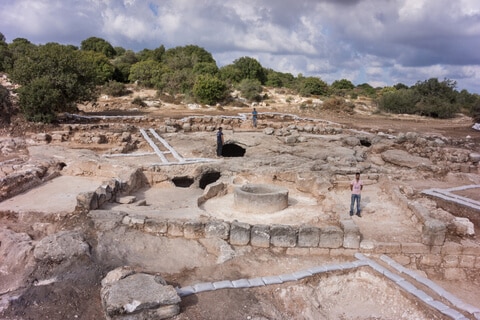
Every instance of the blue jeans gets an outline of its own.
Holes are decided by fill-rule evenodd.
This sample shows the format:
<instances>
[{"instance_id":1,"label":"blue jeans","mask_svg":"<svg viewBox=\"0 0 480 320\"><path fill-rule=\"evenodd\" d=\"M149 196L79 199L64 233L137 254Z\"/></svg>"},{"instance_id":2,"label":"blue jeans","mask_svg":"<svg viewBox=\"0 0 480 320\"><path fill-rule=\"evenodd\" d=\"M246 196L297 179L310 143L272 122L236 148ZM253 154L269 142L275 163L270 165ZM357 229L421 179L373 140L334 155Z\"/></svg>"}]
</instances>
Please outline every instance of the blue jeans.
<instances>
[{"instance_id":1,"label":"blue jeans","mask_svg":"<svg viewBox=\"0 0 480 320\"><path fill-rule=\"evenodd\" d=\"M352 194L351 197L350 214L353 215L354 205L356 201L357 207L356 213L357 215L361 213L360 207L361 195L359 194Z\"/></svg>"}]
</instances>

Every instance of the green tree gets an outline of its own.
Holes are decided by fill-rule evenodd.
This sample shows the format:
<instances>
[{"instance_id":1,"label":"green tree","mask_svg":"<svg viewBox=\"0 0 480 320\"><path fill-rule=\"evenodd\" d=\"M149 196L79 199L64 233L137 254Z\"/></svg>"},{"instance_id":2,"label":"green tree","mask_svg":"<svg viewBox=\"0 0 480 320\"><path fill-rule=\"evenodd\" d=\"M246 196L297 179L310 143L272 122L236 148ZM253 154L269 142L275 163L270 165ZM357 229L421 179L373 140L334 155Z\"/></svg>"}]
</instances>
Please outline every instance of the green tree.
<instances>
[{"instance_id":1,"label":"green tree","mask_svg":"<svg viewBox=\"0 0 480 320\"><path fill-rule=\"evenodd\" d=\"M191 69L198 63L204 62L209 63L216 63L212 56L209 52L199 46L191 45L181 47L177 47L167 50L164 55L164 63L168 66L170 70L176 70L188 68Z\"/></svg>"},{"instance_id":2,"label":"green tree","mask_svg":"<svg viewBox=\"0 0 480 320\"><path fill-rule=\"evenodd\" d=\"M379 109L388 112L400 114L412 114L416 112L416 105L419 100L419 94L413 90L407 89L403 89L397 90L390 86L391 90L384 91L378 100Z\"/></svg>"},{"instance_id":3,"label":"green tree","mask_svg":"<svg viewBox=\"0 0 480 320\"><path fill-rule=\"evenodd\" d=\"M195 65L193 69L193 73L197 75L209 75L214 76L219 73L219 69L216 63L204 62L200 62Z\"/></svg>"},{"instance_id":4,"label":"green tree","mask_svg":"<svg viewBox=\"0 0 480 320\"><path fill-rule=\"evenodd\" d=\"M350 81L346 79L342 79L340 80L336 80L332 83L331 87L335 89L344 90L351 90L355 88L354 84Z\"/></svg>"},{"instance_id":5,"label":"green tree","mask_svg":"<svg viewBox=\"0 0 480 320\"><path fill-rule=\"evenodd\" d=\"M359 92L359 94L369 97L375 97L376 95L376 90L371 85L367 83L362 83L364 84L361 84L356 87Z\"/></svg>"},{"instance_id":6,"label":"green tree","mask_svg":"<svg viewBox=\"0 0 480 320\"><path fill-rule=\"evenodd\" d=\"M211 75L199 75L193 88L193 93L195 97L199 102L212 105L224 99L227 91L227 86L225 82Z\"/></svg>"},{"instance_id":7,"label":"green tree","mask_svg":"<svg viewBox=\"0 0 480 320\"><path fill-rule=\"evenodd\" d=\"M152 50L146 48L141 51L137 53L138 60L142 61L149 60L153 60L158 62L162 62L163 58L163 56L165 53L165 48L162 44L162 46Z\"/></svg>"},{"instance_id":8,"label":"green tree","mask_svg":"<svg viewBox=\"0 0 480 320\"><path fill-rule=\"evenodd\" d=\"M26 55L21 57L16 60L10 75L13 81L21 85L19 92L19 100L22 111L29 120L48 122L53 120L56 112L71 111L77 101L85 101L93 99L95 95L95 86L98 81L98 77L96 67L86 55L70 46L65 46L55 43L49 43L37 47Z\"/></svg>"},{"instance_id":9,"label":"green tree","mask_svg":"<svg viewBox=\"0 0 480 320\"><path fill-rule=\"evenodd\" d=\"M183 69L167 72L161 76L161 80L157 87L160 91L164 91L172 95L180 93L187 94L191 92L193 88L195 81L195 76L191 69L185 68L187 69Z\"/></svg>"},{"instance_id":10,"label":"green tree","mask_svg":"<svg viewBox=\"0 0 480 320\"><path fill-rule=\"evenodd\" d=\"M105 40L97 37L91 37L86 39L81 42L81 50L88 51L92 51L102 53L107 57L109 58L113 58L116 54L115 50L111 44Z\"/></svg>"},{"instance_id":11,"label":"green tree","mask_svg":"<svg viewBox=\"0 0 480 320\"><path fill-rule=\"evenodd\" d=\"M0 86L0 125L5 125L10 123L11 117L14 113L13 105L10 96L8 89L1 85Z\"/></svg>"},{"instance_id":12,"label":"green tree","mask_svg":"<svg viewBox=\"0 0 480 320\"><path fill-rule=\"evenodd\" d=\"M138 62L131 66L130 70L129 79L132 83L137 81L140 85L151 88L156 87L161 81L162 74L165 73L165 68L163 64L159 62L152 60L147 60Z\"/></svg>"},{"instance_id":13,"label":"green tree","mask_svg":"<svg viewBox=\"0 0 480 320\"><path fill-rule=\"evenodd\" d=\"M11 66L12 60L12 55L9 49L4 36L0 31L0 72L3 71L7 70Z\"/></svg>"},{"instance_id":14,"label":"green tree","mask_svg":"<svg viewBox=\"0 0 480 320\"><path fill-rule=\"evenodd\" d=\"M130 70L131 66L139 61L137 57L133 51L127 49L122 56L121 54L115 58L112 63L115 68L115 72L113 78L116 81L125 83L129 81Z\"/></svg>"},{"instance_id":15,"label":"green tree","mask_svg":"<svg viewBox=\"0 0 480 320\"><path fill-rule=\"evenodd\" d=\"M277 71L270 69L265 69L267 79L265 84L268 86L279 88L284 87L289 88L293 88L295 83L295 78L292 74L288 73L277 72Z\"/></svg>"},{"instance_id":16,"label":"green tree","mask_svg":"<svg viewBox=\"0 0 480 320\"><path fill-rule=\"evenodd\" d=\"M238 86L238 88L240 91L242 96L247 99L251 101L260 101L261 99L261 94L263 90L262 86L259 80L255 79L250 79L246 78L248 79L243 79Z\"/></svg>"},{"instance_id":17,"label":"green tree","mask_svg":"<svg viewBox=\"0 0 480 320\"><path fill-rule=\"evenodd\" d=\"M326 95L328 91L328 85L324 81L317 77L307 77L303 78L303 77L299 79L299 88L298 90L300 95L304 96L319 95Z\"/></svg>"},{"instance_id":18,"label":"green tree","mask_svg":"<svg viewBox=\"0 0 480 320\"><path fill-rule=\"evenodd\" d=\"M102 85L108 81L113 79L115 72L115 67L111 64L109 60L104 54L92 51L79 51L79 57L82 61L81 65L86 67L89 69L93 67L95 74L95 84Z\"/></svg>"},{"instance_id":19,"label":"green tree","mask_svg":"<svg viewBox=\"0 0 480 320\"><path fill-rule=\"evenodd\" d=\"M335 80L330 87L333 94L341 96L345 96L349 94L352 94L353 89L355 88L354 84L350 81L346 79L342 79L340 80Z\"/></svg>"},{"instance_id":20,"label":"green tree","mask_svg":"<svg viewBox=\"0 0 480 320\"><path fill-rule=\"evenodd\" d=\"M235 67L234 65L230 64L231 65L227 65L220 68L219 71L218 77L222 80L231 85L231 84L238 83L242 80L242 76L240 70Z\"/></svg>"},{"instance_id":21,"label":"green tree","mask_svg":"<svg viewBox=\"0 0 480 320\"><path fill-rule=\"evenodd\" d=\"M242 80L247 79L258 80L261 84L265 84L266 80L267 80L265 70L257 60L253 58L247 57L243 57L236 59L233 63L234 67L239 70L240 76Z\"/></svg>"}]
</instances>

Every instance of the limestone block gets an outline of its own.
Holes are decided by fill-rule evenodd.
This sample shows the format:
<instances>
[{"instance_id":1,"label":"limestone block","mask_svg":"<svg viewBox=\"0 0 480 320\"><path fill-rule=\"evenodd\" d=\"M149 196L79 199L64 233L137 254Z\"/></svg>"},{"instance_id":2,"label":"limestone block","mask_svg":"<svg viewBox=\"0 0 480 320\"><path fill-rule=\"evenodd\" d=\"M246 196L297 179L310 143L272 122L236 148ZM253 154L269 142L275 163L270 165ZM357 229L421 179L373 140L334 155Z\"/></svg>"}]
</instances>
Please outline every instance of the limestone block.
<instances>
[{"instance_id":1,"label":"limestone block","mask_svg":"<svg viewBox=\"0 0 480 320\"><path fill-rule=\"evenodd\" d=\"M251 244L252 246L268 248L270 245L270 226L268 225L255 225L252 227L251 234Z\"/></svg>"},{"instance_id":2,"label":"limestone block","mask_svg":"<svg viewBox=\"0 0 480 320\"><path fill-rule=\"evenodd\" d=\"M435 219L427 219L422 227L422 243L426 245L443 245L445 240L446 234L447 229L445 223Z\"/></svg>"},{"instance_id":3,"label":"limestone block","mask_svg":"<svg viewBox=\"0 0 480 320\"><path fill-rule=\"evenodd\" d=\"M396 242L377 242L375 247L374 252L378 253L391 254L399 254L402 252L402 248L400 243Z\"/></svg>"},{"instance_id":4,"label":"limestone block","mask_svg":"<svg viewBox=\"0 0 480 320\"><path fill-rule=\"evenodd\" d=\"M353 220L341 220L340 222L343 229L344 237L343 242L343 246L344 248L348 248L355 249L360 247L361 235L360 231L358 227Z\"/></svg>"},{"instance_id":5,"label":"limestone block","mask_svg":"<svg viewBox=\"0 0 480 320\"><path fill-rule=\"evenodd\" d=\"M453 225L455 229L456 234L463 236L467 235L468 236L472 236L475 234L475 230L474 225L468 218L460 217L455 217L452 222Z\"/></svg>"},{"instance_id":6,"label":"limestone block","mask_svg":"<svg viewBox=\"0 0 480 320\"><path fill-rule=\"evenodd\" d=\"M426 254L430 252L430 247L421 243L401 243L401 252L405 254Z\"/></svg>"},{"instance_id":7,"label":"limestone block","mask_svg":"<svg viewBox=\"0 0 480 320\"><path fill-rule=\"evenodd\" d=\"M170 220L172 221L168 221L168 226L167 233L169 236L178 237L183 237L184 233L183 232L183 222L178 220Z\"/></svg>"},{"instance_id":8,"label":"limestone block","mask_svg":"<svg viewBox=\"0 0 480 320\"><path fill-rule=\"evenodd\" d=\"M161 277L147 274L137 273L122 278L102 286L101 293L102 302L107 319L142 319L165 319L170 318L178 314L180 310L179 305L181 300L173 286L167 285Z\"/></svg>"},{"instance_id":9,"label":"limestone block","mask_svg":"<svg viewBox=\"0 0 480 320\"><path fill-rule=\"evenodd\" d=\"M463 268L473 268L475 265L475 256L467 255L462 255L460 258L459 266Z\"/></svg>"},{"instance_id":10,"label":"limestone block","mask_svg":"<svg viewBox=\"0 0 480 320\"><path fill-rule=\"evenodd\" d=\"M318 247L318 245L320 238L320 229L316 227L303 226L299 228L298 233L298 246L301 247Z\"/></svg>"},{"instance_id":11,"label":"limestone block","mask_svg":"<svg viewBox=\"0 0 480 320\"><path fill-rule=\"evenodd\" d=\"M459 268L446 268L444 272L444 276L445 280L466 280L467 277L465 272L463 269Z\"/></svg>"},{"instance_id":12,"label":"limestone block","mask_svg":"<svg viewBox=\"0 0 480 320\"><path fill-rule=\"evenodd\" d=\"M188 221L184 223L184 237L188 239L198 239L204 237L204 225L202 222L198 221Z\"/></svg>"},{"instance_id":13,"label":"limestone block","mask_svg":"<svg viewBox=\"0 0 480 320\"><path fill-rule=\"evenodd\" d=\"M59 262L67 261L71 262L73 257L83 256L84 255L89 256L89 246L85 241L83 235L74 231L62 231L44 238L35 246L33 253L36 260L61 263Z\"/></svg>"},{"instance_id":14,"label":"limestone block","mask_svg":"<svg viewBox=\"0 0 480 320\"><path fill-rule=\"evenodd\" d=\"M443 259L443 266L446 268L453 268L458 267L459 257L460 256L454 255L446 255Z\"/></svg>"},{"instance_id":15,"label":"limestone block","mask_svg":"<svg viewBox=\"0 0 480 320\"><path fill-rule=\"evenodd\" d=\"M35 264L32 253L33 249L32 240L28 234L24 233L17 233L9 229L0 227L0 292L2 294L27 286L27 280L29 276L33 271L35 267Z\"/></svg>"},{"instance_id":16,"label":"limestone block","mask_svg":"<svg viewBox=\"0 0 480 320\"><path fill-rule=\"evenodd\" d=\"M427 255L423 255L421 258L420 263L427 266L436 267L440 267L442 262L442 257L438 255L429 254Z\"/></svg>"},{"instance_id":17,"label":"limestone block","mask_svg":"<svg viewBox=\"0 0 480 320\"><path fill-rule=\"evenodd\" d=\"M319 247L328 248L339 248L342 246L344 238L343 232L340 227L334 226L327 226L320 229L320 236Z\"/></svg>"},{"instance_id":18,"label":"limestone block","mask_svg":"<svg viewBox=\"0 0 480 320\"><path fill-rule=\"evenodd\" d=\"M136 197L134 196L125 196L121 197L117 197L116 199L116 202L122 204L131 204L135 202L136 201Z\"/></svg>"},{"instance_id":19,"label":"limestone block","mask_svg":"<svg viewBox=\"0 0 480 320\"><path fill-rule=\"evenodd\" d=\"M230 235L230 244L235 245L246 245L249 243L250 239L250 225L246 223L242 223L237 221L235 221L231 223Z\"/></svg>"},{"instance_id":20,"label":"limestone block","mask_svg":"<svg viewBox=\"0 0 480 320\"><path fill-rule=\"evenodd\" d=\"M270 241L273 246L280 247L295 247L297 240L297 233L295 229L291 226L287 225L272 225L270 228Z\"/></svg>"},{"instance_id":21,"label":"limestone block","mask_svg":"<svg viewBox=\"0 0 480 320\"><path fill-rule=\"evenodd\" d=\"M460 243L452 242L448 241L450 242L445 242L444 247L443 245L441 254L460 254L462 251L462 246Z\"/></svg>"},{"instance_id":22,"label":"limestone block","mask_svg":"<svg viewBox=\"0 0 480 320\"><path fill-rule=\"evenodd\" d=\"M216 237L225 240L227 240L229 236L230 230L230 224L226 222L222 221L210 221L206 223L205 228L205 237L210 238Z\"/></svg>"},{"instance_id":23,"label":"limestone block","mask_svg":"<svg viewBox=\"0 0 480 320\"><path fill-rule=\"evenodd\" d=\"M94 192L83 192L77 195L77 201L76 210L85 211L89 212L88 211L97 209L99 207L98 205L98 201L97 194Z\"/></svg>"},{"instance_id":24,"label":"limestone block","mask_svg":"<svg viewBox=\"0 0 480 320\"><path fill-rule=\"evenodd\" d=\"M168 222L165 220L159 220L147 218L145 221L144 230L146 232L156 234L166 234L168 230Z\"/></svg>"},{"instance_id":25,"label":"limestone block","mask_svg":"<svg viewBox=\"0 0 480 320\"><path fill-rule=\"evenodd\" d=\"M419 156L414 156L405 151L396 149L392 149L386 151L381 154L383 160L390 163L403 167L412 168L410 169L419 168L430 169L432 165L431 161L427 158L417 157Z\"/></svg>"}]
</instances>

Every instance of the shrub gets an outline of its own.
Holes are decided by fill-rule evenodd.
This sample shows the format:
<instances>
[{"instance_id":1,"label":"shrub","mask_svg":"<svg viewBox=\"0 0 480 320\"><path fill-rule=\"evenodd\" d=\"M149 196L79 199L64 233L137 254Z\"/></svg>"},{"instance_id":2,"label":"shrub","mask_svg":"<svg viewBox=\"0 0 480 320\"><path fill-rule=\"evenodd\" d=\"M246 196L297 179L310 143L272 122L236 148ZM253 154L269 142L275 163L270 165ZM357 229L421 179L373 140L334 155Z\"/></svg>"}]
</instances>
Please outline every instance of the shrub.
<instances>
[{"instance_id":1,"label":"shrub","mask_svg":"<svg viewBox=\"0 0 480 320\"><path fill-rule=\"evenodd\" d=\"M131 103L134 105L138 105L140 107L145 107L147 106L145 102L143 101L141 97L137 96L138 97L135 97Z\"/></svg>"},{"instance_id":2,"label":"shrub","mask_svg":"<svg viewBox=\"0 0 480 320\"><path fill-rule=\"evenodd\" d=\"M240 83L238 87L240 91L242 96L248 100L253 101L261 101L262 97L260 96L261 92L262 94L263 88L261 85L260 81L259 81L255 79L243 79Z\"/></svg>"},{"instance_id":3,"label":"shrub","mask_svg":"<svg viewBox=\"0 0 480 320\"><path fill-rule=\"evenodd\" d=\"M336 97L334 98L330 98L324 101L323 105L322 106L324 110L327 110L339 112L345 112L351 114L353 113L354 109L354 105L352 102L348 102L344 99L342 98Z\"/></svg>"},{"instance_id":4,"label":"shrub","mask_svg":"<svg viewBox=\"0 0 480 320\"><path fill-rule=\"evenodd\" d=\"M196 99L201 103L210 104L214 104L224 99L226 94L227 88L225 82L213 76L209 75L199 75L194 85L193 89L193 93Z\"/></svg>"},{"instance_id":5,"label":"shrub","mask_svg":"<svg viewBox=\"0 0 480 320\"><path fill-rule=\"evenodd\" d=\"M378 105L380 110L393 113L400 114L406 113L407 114L411 114L415 113L416 109L416 105L419 100L419 96L414 90L404 89L394 90L385 91L378 100Z\"/></svg>"},{"instance_id":6,"label":"shrub","mask_svg":"<svg viewBox=\"0 0 480 320\"><path fill-rule=\"evenodd\" d=\"M10 119L13 114L13 107L8 89L1 85L0 86L0 124L8 124L10 123Z\"/></svg>"},{"instance_id":7,"label":"shrub","mask_svg":"<svg viewBox=\"0 0 480 320\"><path fill-rule=\"evenodd\" d=\"M125 95L129 92L125 89L125 84L115 81L110 81L104 85L102 89L102 92L110 96L118 97L121 96Z\"/></svg>"}]
</instances>

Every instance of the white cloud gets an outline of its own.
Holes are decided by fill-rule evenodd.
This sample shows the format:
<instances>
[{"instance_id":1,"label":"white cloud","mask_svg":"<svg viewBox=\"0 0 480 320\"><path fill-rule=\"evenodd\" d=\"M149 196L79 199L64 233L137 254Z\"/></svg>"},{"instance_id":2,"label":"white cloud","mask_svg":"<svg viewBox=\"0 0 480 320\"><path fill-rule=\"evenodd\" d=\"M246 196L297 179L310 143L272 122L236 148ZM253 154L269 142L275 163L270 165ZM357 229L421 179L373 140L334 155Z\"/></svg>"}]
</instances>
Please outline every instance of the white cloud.
<instances>
[{"instance_id":1,"label":"white cloud","mask_svg":"<svg viewBox=\"0 0 480 320\"><path fill-rule=\"evenodd\" d=\"M26 38L35 43L58 42L79 45L81 41L91 36L101 37L115 45L138 51L144 48L155 48L163 44L166 48L196 43L212 53L220 66L243 56L255 57L265 66L280 71L295 74L314 75L330 82L343 77L355 82L385 83L389 86L399 82L409 83L434 77L459 78L458 82L471 90L480 91L479 69L480 63L480 0L354 0L344 1L322 0L197 0L85 0L9 0L0 2L0 30L9 42L18 37Z\"/></svg>"}]
</instances>

